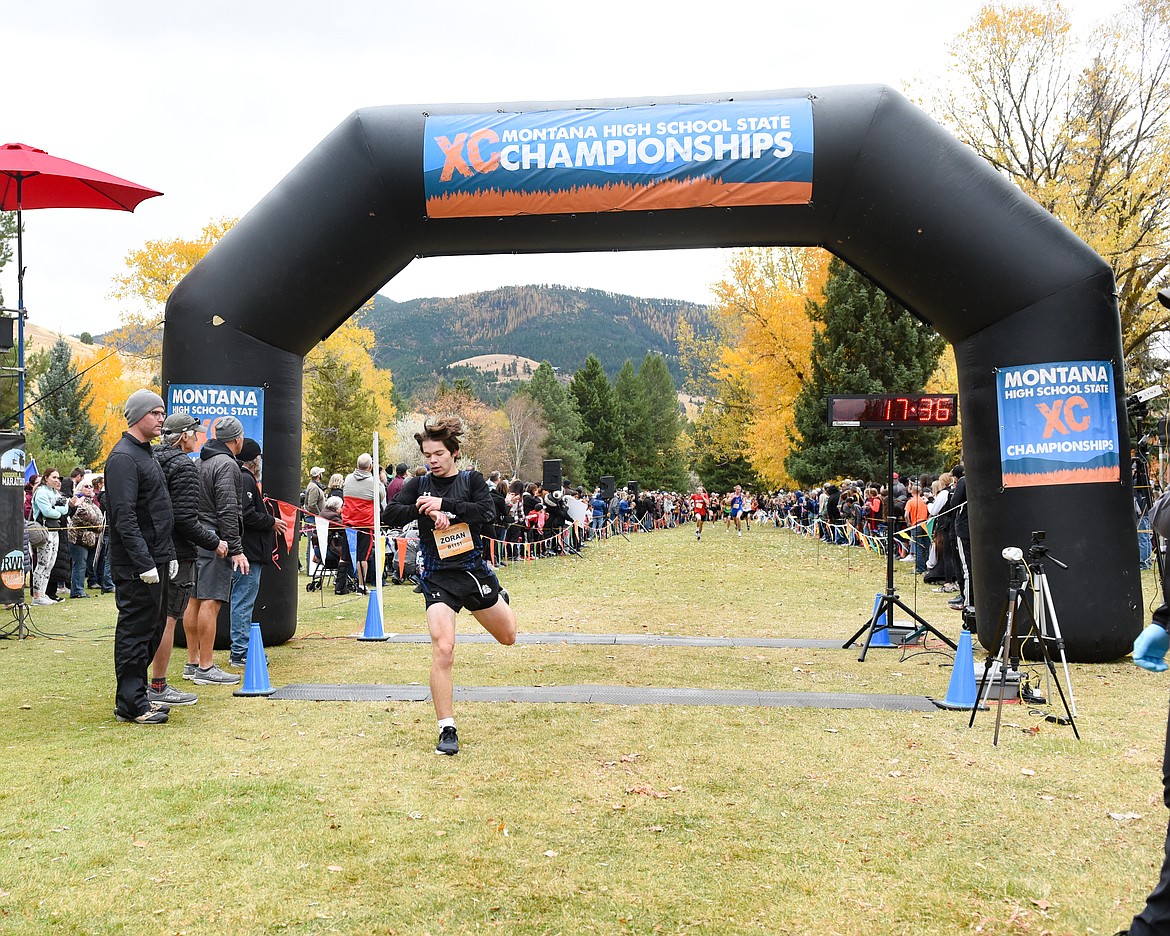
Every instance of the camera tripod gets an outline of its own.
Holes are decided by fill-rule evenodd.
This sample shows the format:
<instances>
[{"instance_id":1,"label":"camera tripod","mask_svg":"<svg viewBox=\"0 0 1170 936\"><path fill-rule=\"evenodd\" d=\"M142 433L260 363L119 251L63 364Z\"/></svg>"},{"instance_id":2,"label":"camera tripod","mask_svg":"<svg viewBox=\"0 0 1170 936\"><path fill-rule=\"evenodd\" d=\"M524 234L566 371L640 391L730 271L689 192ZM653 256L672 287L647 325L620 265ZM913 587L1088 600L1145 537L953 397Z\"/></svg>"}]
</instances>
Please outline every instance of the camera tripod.
<instances>
[{"instance_id":1,"label":"camera tripod","mask_svg":"<svg viewBox=\"0 0 1170 936\"><path fill-rule=\"evenodd\" d=\"M1008 591L993 642L998 646L997 652L988 654L969 723L972 728L980 701L985 703L990 690L990 672L993 661L999 664L1000 705L997 710L993 746L998 744L1008 669L1018 670L1024 644L1029 640L1035 640L1046 668L1049 698L1054 685L1065 710L1066 718L1050 715L1048 720L1069 724L1078 740L1080 735L1075 722L1075 708L1064 643L1043 564L1045 556L1063 569L1068 566L1048 554L1048 549L1041 543L1044 533L1034 533L1028 562L1023 562L1023 552L1016 546L1003 550L1004 557L1011 565ZM1069 692L1066 697L1048 647L1049 642L1054 643L1059 651ZM1030 608L1026 599L1029 578L1031 582L1032 601ZM1026 617L1030 623L1026 630L1019 627L1020 617Z\"/></svg>"},{"instance_id":2,"label":"camera tripod","mask_svg":"<svg viewBox=\"0 0 1170 936\"><path fill-rule=\"evenodd\" d=\"M957 650L957 645L934 627L899 598L894 585L894 558L895 554L894 519L887 506L886 530L887 534L886 553L887 564L886 577L886 590L879 598L870 619L842 645L847 650L862 634L866 633L858 660L863 663L875 632L889 629L893 623L893 607L899 607L917 622L916 634L932 633L952 649ZM894 482L894 448L895 432L891 430L885 432L888 448L888 464L887 503L892 503ZM884 618L885 624L878 624Z\"/></svg>"}]
</instances>

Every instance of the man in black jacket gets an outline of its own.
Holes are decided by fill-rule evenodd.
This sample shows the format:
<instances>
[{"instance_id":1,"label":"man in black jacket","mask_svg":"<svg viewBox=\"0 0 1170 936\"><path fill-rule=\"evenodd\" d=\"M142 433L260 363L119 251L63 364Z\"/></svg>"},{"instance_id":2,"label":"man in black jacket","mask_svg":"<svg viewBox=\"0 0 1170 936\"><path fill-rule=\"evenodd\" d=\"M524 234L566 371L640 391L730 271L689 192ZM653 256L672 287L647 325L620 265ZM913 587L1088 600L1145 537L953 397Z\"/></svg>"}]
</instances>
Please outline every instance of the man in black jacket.
<instances>
[{"instance_id":1,"label":"man in black jacket","mask_svg":"<svg viewBox=\"0 0 1170 936\"><path fill-rule=\"evenodd\" d=\"M165 625L165 613L168 581L178 571L172 539L173 514L163 472L151 454L150 441L159 435L166 415L163 399L145 388L130 395L123 410L129 427L114 447L107 462L105 474L109 511L111 572L115 583L115 600L118 612L114 644L114 659L117 684L115 715L118 721L145 724L166 723L168 707L147 701L147 667L159 644Z\"/></svg>"},{"instance_id":2,"label":"man in black jacket","mask_svg":"<svg viewBox=\"0 0 1170 936\"><path fill-rule=\"evenodd\" d=\"M242 544L241 503L242 496L240 470L235 459L243 444L243 426L235 416L221 416L215 420L212 427L215 437L206 442L200 452L199 475L199 521L214 529L218 537L227 543L227 559L212 550L197 548L195 589L189 604L189 619L195 630L199 665L192 680L197 685L230 685L240 682L240 677L226 672L214 664L213 656L219 612L222 604L230 599L232 573L236 570L247 572L248 566ZM186 628L188 639L192 639L192 626Z\"/></svg>"},{"instance_id":3,"label":"man in black jacket","mask_svg":"<svg viewBox=\"0 0 1170 936\"><path fill-rule=\"evenodd\" d=\"M244 438L237 460L240 464L242 500L243 551L248 563L247 571L233 571L230 602L231 622L231 646L229 664L234 667L244 667L246 663L252 615L260 584L263 567L271 563L276 542L274 533L283 535L288 527L282 518L275 517L265 508L259 485L262 474L262 453L259 444L251 438Z\"/></svg>"},{"instance_id":4,"label":"man in black jacket","mask_svg":"<svg viewBox=\"0 0 1170 936\"><path fill-rule=\"evenodd\" d=\"M159 647L152 662L152 680L147 694L149 700L173 705L194 704L197 700L195 693L183 692L167 684L166 676L170 661L176 625L182 621L194 585L196 547L215 551L220 556L227 556L227 545L214 531L198 520L199 470L190 456L199 447L200 435L206 431L198 419L186 413L175 413L167 417L163 425L161 443L154 453L164 475L174 514L173 542L179 571L168 589L166 627ZM182 673L185 679L192 679L198 663L195 642L189 634L186 641L188 661Z\"/></svg>"}]
</instances>

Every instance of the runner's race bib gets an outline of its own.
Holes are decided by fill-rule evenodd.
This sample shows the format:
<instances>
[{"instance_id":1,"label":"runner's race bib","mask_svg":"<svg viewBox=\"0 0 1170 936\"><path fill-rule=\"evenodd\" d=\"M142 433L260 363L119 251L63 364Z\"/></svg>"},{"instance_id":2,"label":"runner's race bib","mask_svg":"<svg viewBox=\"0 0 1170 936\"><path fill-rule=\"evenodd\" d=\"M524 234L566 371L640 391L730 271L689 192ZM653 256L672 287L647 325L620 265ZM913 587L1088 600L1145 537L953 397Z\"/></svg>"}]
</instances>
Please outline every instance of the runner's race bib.
<instances>
[{"instance_id":1,"label":"runner's race bib","mask_svg":"<svg viewBox=\"0 0 1170 936\"><path fill-rule=\"evenodd\" d=\"M438 554L441 559L448 559L473 550L474 544L470 528L467 523L457 523L442 531L435 529L434 534Z\"/></svg>"}]
</instances>

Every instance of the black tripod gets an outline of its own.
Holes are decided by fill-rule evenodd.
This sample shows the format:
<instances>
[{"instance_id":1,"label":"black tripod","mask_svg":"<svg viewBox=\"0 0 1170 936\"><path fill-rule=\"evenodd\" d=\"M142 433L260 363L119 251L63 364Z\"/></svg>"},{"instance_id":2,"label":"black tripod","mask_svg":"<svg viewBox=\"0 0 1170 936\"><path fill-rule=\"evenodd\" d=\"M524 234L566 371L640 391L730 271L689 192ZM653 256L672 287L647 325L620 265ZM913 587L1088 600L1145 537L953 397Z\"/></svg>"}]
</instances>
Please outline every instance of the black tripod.
<instances>
[{"instance_id":1,"label":"black tripod","mask_svg":"<svg viewBox=\"0 0 1170 936\"><path fill-rule=\"evenodd\" d=\"M880 596L870 620L842 645L847 650L862 634L866 634L859 657L859 663L864 661L875 632L889 629L893 622L893 607L899 607L918 623L917 634L932 633L953 649L957 650L957 646L901 600L895 591L894 582L894 561L895 552L894 519L888 508L893 499L894 473L894 448L895 430L886 430L884 434L888 444L887 501L887 543L886 547L887 571L885 593ZM885 623L877 623L884 618Z\"/></svg>"},{"instance_id":2,"label":"black tripod","mask_svg":"<svg viewBox=\"0 0 1170 936\"><path fill-rule=\"evenodd\" d=\"M1064 644L1053 606L1043 565L1047 550L1040 541L1044 533L1035 534L1029 552L1030 562L1024 563L1022 550L1016 547L1008 547L1002 553L1010 564L1009 589L993 641L998 647L997 653L988 655L969 723L972 728L979 702L989 688L989 678L993 660L999 663L1000 706L997 711L993 745L998 742L1008 670L1018 670L1024 643L1033 638L1039 645L1041 657L1065 709L1066 721L1051 715L1048 719L1071 725L1075 738L1080 739L1074 716L1059 680L1048 646L1049 640L1053 640L1060 651L1068 680L1067 662L1064 658ZM1033 581L1033 608L1029 608L1024 598L1030 573ZM1018 627L1018 616L1026 616L1029 624L1025 630ZM1052 636L1048 634L1046 611L1051 614ZM1052 557L1047 557L1063 568L1068 567Z\"/></svg>"}]
</instances>

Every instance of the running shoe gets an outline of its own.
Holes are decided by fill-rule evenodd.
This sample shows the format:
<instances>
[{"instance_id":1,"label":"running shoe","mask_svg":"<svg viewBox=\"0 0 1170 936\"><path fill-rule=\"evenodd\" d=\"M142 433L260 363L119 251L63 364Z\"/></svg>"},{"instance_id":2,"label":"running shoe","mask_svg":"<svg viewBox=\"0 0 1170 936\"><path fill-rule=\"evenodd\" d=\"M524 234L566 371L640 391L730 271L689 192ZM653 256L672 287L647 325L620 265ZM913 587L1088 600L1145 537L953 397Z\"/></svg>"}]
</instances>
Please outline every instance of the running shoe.
<instances>
[{"instance_id":1,"label":"running shoe","mask_svg":"<svg viewBox=\"0 0 1170 936\"><path fill-rule=\"evenodd\" d=\"M453 755L457 754L459 750L459 746L457 734L455 727L451 726L441 728L439 740L436 749L436 754L449 755Z\"/></svg>"},{"instance_id":2,"label":"running shoe","mask_svg":"<svg viewBox=\"0 0 1170 936\"><path fill-rule=\"evenodd\" d=\"M197 685L233 685L240 682L240 676L227 673L214 664L206 669L197 669L192 681Z\"/></svg>"},{"instance_id":3,"label":"running shoe","mask_svg":"<svg viewBox=\"0 0 1170 936\"><path fill-rule=\"evenodd\" d=\"M55 601L47 596L41 595L43 596L38 596L32 599L31 604L37 606L48 606L55 605Z\"/></svg>"},{"instance_id":4,"label":"running shoe","mask_svg":"<svg viewBox=\"0 0 1170 936\"><path fill-rule=\"evenodd\" d=\"M197 701L197 694L181 691L167 684L162 690L157 691L150 688L147 689L147 700L152 703L161 703L168 706L187 705L194 705Z\"/></svg>"},{"instance_id":5,"label":"running shoe","mask_svg":"<svg viewBox=\"0 0 1170 936\"><path fill-rule=\"evenodd\" d=\"M115 715L117 722L141 724L145 725L162 724L167 722L169 717L167 711L162 709L156 709L152 707L145 712L133 717L115 711Z\"/></svg>"},{"instance_id":6,"label":"running shoe","mask_svg":"<svg viewBox=\"0 0 1170 936\"><path fill-rule=\"evenodd\" d=\"M196 664L190 663L185 663L181 675L183 679L189 680L193 680L196 674L198 668Z\"/></svg>"},{"instance_id":7,"label":"running shoe","mask_svg":"<svg viewBox=\"0 0 1170 936\"><path fill-rule=\"evenodd\" d=\"M695 532L696 537L697 541L701 539L701 534L700 532L697 528Z\"/></svg>"}]
</instances>

